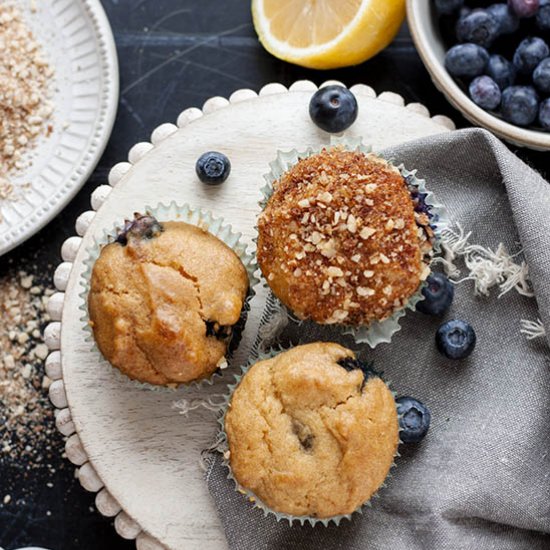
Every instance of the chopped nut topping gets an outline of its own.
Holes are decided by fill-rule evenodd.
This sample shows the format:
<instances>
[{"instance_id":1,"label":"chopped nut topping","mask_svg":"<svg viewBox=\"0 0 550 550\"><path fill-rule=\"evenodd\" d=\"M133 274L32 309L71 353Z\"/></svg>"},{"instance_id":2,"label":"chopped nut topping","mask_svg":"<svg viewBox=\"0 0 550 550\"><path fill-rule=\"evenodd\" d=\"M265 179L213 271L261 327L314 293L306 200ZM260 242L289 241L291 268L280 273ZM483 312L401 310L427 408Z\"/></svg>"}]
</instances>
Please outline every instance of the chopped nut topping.
<instances>
[{"instance_id":1,"label":"chopped nut topping","mask_svg":"<svg viewBox=\"0 0 550 550\"><path fill-rule=\"evenodd\" d=\"M348 216L347 223L347 228L351 233L355 233L357 229L357 222L355 216L354 217L352 213Z\"/></svg>"},{"instance_id":2,"label":"chopped nut topping","mask_svg":"<svg viewBox=\"0 0 550 550\"><path fill-rule=\"evenodd\" d=\"M333 197L333 195L329 192L326 191L322 193L317 197L319 201L325 203L329 203L332 201Z\"/></svg>"},{"instance_id":3,"label":"chopped nut topping","mask_svg":"<svg viewBox=\"0 0 550 550\"><path fill-rule=\"evenodd\" d=\"M376 230L370 227L364 227L360 232L360 237L363 239L368 239L368 238L376 233Z\"/></svg>"},{"instance_id":4,"label":"chopped nut topping","mask_svg":"<svg viewBox=\"0 0 550 550\"><path fill-rule=\"evenodd\" d=\"M327 322L327 324L332 324L344 321L347 317L348 317L349 313L348 311L341 310L338 310L334 311L331 317Z\"/></svg>"},{"instance_id":5,"label":"chopped nut topping","mask_svg":"<svg viewBox=\"0 0 550 550\"><path fill-rule=\"evenodd\" d=\"M341 277L344 275L343 271L339 268L338 267L330 266L327 270L327 275L331 277Z\"/></svg>"},{"instance_id":6,"label":"chopped nut topping","mask_svg":"<svg viewBox=\"0 0 550 550\"><path fill-rule=\"evenodd\" d=\"M336 256L337 252L336 247L336 241L333 239L329 239L328 241L322 242L317 247L320 251L322 255L328 258L332 258Z\"/></svg>"},{"instance_id":7,"label":"chopped nut topping","mask_svg":"<svg viewBox=\"0 0 550 550\"><path fill-rule=\"evenodd\" d=\"M311 243L312 243L315 245L319 244L323 238L323 237L319 232L315 231L314 231L311 236L310 239Z\"/></svg>"},{"instance_id":8,"label":"chopped nut topping","mask_svg":"<svg viewBox=\"0 0 550 550\"><path fill-rule=\"evenodd\" d=\"M358 287L357 290L357 294L364 297L367 296L371 296L375 294L375 290L371 288L363 287Z\"/></svg>"}]
</instances>

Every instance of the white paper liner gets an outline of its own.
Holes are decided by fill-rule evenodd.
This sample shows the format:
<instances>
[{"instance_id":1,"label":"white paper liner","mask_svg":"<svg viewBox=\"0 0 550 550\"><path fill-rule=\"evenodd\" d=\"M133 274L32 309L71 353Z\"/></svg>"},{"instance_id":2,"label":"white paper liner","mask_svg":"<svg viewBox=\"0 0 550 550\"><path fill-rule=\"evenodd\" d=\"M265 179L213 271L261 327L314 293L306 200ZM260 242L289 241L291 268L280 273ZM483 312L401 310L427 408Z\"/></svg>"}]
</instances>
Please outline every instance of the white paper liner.
<instances>
[{"instance_id":1,"label":"white paper liner","mask_svg":"<svg viewBox=\"0 0 550 550\"><path fill-rule=\"evenodd\" d=\"M159 204L155 207L145 206L142 212L153 216L161 222L172 221L179 221L200 227L208 231L229 246L239 257L246 269L249 280L249 289L243 308L241 316L246 315L250 308L250 302L255 293L254 288L259 281L255 274L257 267L255 256L247 252L247 245L241 241L241 234L233 232L231 225L225 223L222 218L216 218L209 212L194 208L186 204L180 206L173 200L169 205ZM83 300L79 308L84 313L80 319L83 323L83 328L88 335L85 341L90 343L92 353L96 354L99 362L109 366L121 383L128 384L135 388L159 391L168 391L173 392L182 387L198 387L205 384L212 385L216 376L222 376L218 369L210 377L186 383L165 385L154 385L132 379L113 366L104 358L96 344L90 322L88 307L88 298L93 267L100 254L102 247L114 241L118 232L124 225L123 219L109 229L105 229L102 236L98 239L94 239L94 243L86 250L87 254L84 264L86 268L83 273L80 282L83 289L79 296ZM218 368L222 370L228 367L227 359L223 358ZM241 332L245 328L240 326Z\"/></svg>"},{"instance_id":2,"label":"white paper liner","mask_svg":"<svg viewBox=\"0 0 550 550\"><path fill-rule=\"evenodd\" d=\"M220 430L216 443L208 450L221 452L223 459L223 463L228 471L227 479L232 480L235 484L235 490L252 503L254 508L260 509L266 517L270 515L274 516L277 522L287 521L291 527L295 521L305 526L306 522L312 526L320 524L326 527L333 522L337 527L343 519L351 520L353 514L362 514L364 507L372 507L372 500L379 497L379 491L386 487L386 481L391 477L391 469L396 467L395 460L391 465L385 480L367 502L364 503L350 514L340 515L322 519L309 516L296 516L274 511L252 492L241 485L234 476L230 465L229 448L225 426L225 418L232 397L241 380L250 368L258 362L272 358L286 351L291 348L280 347L266 352L258 352L253 359L249 360L246 366L241 367L241 373L234 375L235 382L228 385L228 394L224 396L225 401L221 408L221 413L218 419ZM394 458L401 456L397 450ZM400 439L398 446L403 443ZM396 395L393 391L394 400ZM389 386L389 382L385 382Z\"/></svg>"},{"instance_id":3,"label":"white paper liner","mask_svg":"<svg viewBox=\"0 0 550 550\"><path fill-rule=\"evenodd\" d=\"M264 176L267 183L261 190L263 198L259 205L264 209L273 192L273 184L286 172L300 160L319 153L326 147L342 146L349 151L356 151L368 154L373 152L372 147L364 145L361 138L337 137L331 136L330 145L311 148L299 153L296 149L286 152L278 151L276 159L270 163L271 172ZM389 317L382 321L376 321L364 326L330 325L342 327L342 333L351 335L357 343L365 343L373 348L382 343L390 343L393 335L401 329L399 322L401 318L405 316L408 310L415 310L418 302L424 299L422 291L426 283L424 282L419 287L416 293L410 298L405 306L397 310ZM407 182L409 189L416 188L420 194L425 195L424 201L430 208L429 214L431 225L434 231L433 254L440 253L440 247L442 231L450 225L450 219L446 207L437 201L433 193L427 189L425 180L416 177L416 170L409 171L403 165L395 166L390 159L384 159L392 166L396 167Z\"/></svg>"}]
</instances>

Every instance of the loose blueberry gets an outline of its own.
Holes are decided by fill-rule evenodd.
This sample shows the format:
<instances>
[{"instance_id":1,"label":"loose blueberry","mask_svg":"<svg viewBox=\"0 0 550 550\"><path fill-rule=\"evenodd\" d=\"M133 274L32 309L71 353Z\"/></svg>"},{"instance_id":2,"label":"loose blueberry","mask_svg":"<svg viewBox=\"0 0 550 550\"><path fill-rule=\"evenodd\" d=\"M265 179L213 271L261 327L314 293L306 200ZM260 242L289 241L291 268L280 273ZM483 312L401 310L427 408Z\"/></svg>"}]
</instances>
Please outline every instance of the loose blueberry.
<instances>
[{"instance_id":1,"label":"loose blueberry","mask_svg":"<svg viewBox=\"0 0 550 550\"><path fill-rule=\"evenodd\" d=\"M416 309L425 314L439 316L443 315L447 311L451 305L454 297L454 286L444 274L438 272L434 272L428 277L427 282L422 291L424 299L417 304Z\"/></svg>"},{"instance_id":2,"label":"loose blueberry","mask_svg":"<svg viewBox=\"0 0 550 550\"><path fill-rule=\"evenodd\" d=\"M447 53L445 59L445 65L450 74L456 77L473 77L481 75L484 71L487 65L489 59L489 55L486 49L476 44L458 44L451 48Z\"/></svg>"},{"instance_id":3,"label":"loose blueberry","mask_svg":"<svg viewBox=\"0 0 550 550\"><path fill-rule=\"evenodd\" d=\"M469 86L469 93L472 100L483 109L488 110L495 110L500 105L501 99L501 90L495 81L488 76L481 76L474 79Z\"/></svg>"},{"instance_id":4,"label":"loose blueberry","mask_svg":"<svg viewBox=\"0 0 550 550\"><path fill-rule=\"evenodd\" d=\"M357 101L353 93L348 89L338 85L330 85L320 89L315 93L311 99L309 107L309 113L312 120L317 126L329 133L339 133L344 131L350 127L356 120L358 113L358 106Z\"/></svg>"},{"instance_id":5,"label":"loose blueberry","mask_svg":"<svg viewBox=\"0 0 550 550\"><path fill-rule=\"evenodd\" d=\"M519 45L514 55L513 60L514 64L520 73L525 74L531 74L540 62L550 54L550 50L546 42L540 38L536 37L531 37L523 40Z\"/></svg>"},{"instance_id":6,"label":"loose blueberry","mask_svg":"<svg viewBox=\"0 0 550 550\"><path fill-rule=\"evenodd\" d=\"M437 331L435 339L437 348L440 353L450 359L458 360L468 357L474 349L476 344L476 335L471 325L465 321L459 320L451 320L441 325Z\"/></svg>"},{"instance_id":7,"label":"loose blueberry","mask_svg":"<svg viewBox=\"0 0 550 550\"><path fill-rule=\"evenodd\" d=\"M550 0L541 0L539 10L536 16L536 23L539 29L546 31L550 31Z\"/></svg>"},{"instance_id":8,"label":"loose blueberry","mask_svg":"<svg viewBox=\"0 0 550 550\"><path fill-rule=\"evenodd\" d=\"M550 99L546 99L541 103L539 111L539 120L540 124L546 131L550 131Z\"/></svg>"},{"instance_id":9,"label":"loose blueberry","mask_svg":"<svg viewBox=\"0 0 550 550\"><path fill-rule=\"evenodd\" d=\"M497 54L498 55L491 55L488 62L486 70L487 75L493 79L502 90L514 84L516 77L517 71L515 67L512 63L502 56Z\"/></svg>"},{"instance_id":10,"label":"loose blueberry","mask_svg":"<svg viewBox=\"0 0 550 550\"><path fill-rule=\"evenodd\" d=\"M539 107L539 98L534 88L529 86L511 86L502 92L501 111L502 115L505 120L519 126L527 126L533 123L536 119Z\"/></svg>"},{"instance_id":11,"label":"loose blueberry","mask_svg":"<svg viewBox=\"0 0 550 550\"><path fill-rule=\"evenodd\" d=\"M533 74L533 81L537 89L541 92L545 94L550 94L550 58L547 58L542 61L539 64L536 68Z\"/></svg>"},{"instance_id":12,"label":"loose blueberry","mask_svg":"<svg viewBox=\"0 0 550 550\"><path fill-rule=\"evenodd\" d=\"M399 415L400 433L400 438L403 443L419 443L426 435L430 426L431 414L428 408L421 402L411 397L405 396L396 399L397 410Z\"/></svg>"},{"instance_id":13,"label":"loose blueberry","mask_svg":"<svg viewBox=\"0 0 550 550\"><path fill-rule=\"evenodd\" d=\"M442 15L449 15L459 11L464 5L464 0L435 0L435 4L437 12Z\"/></svg>"},{"instance_id":14,"label":"loose blueberry","mask_svg":"<svg viewBox=\"0 0 550 550\"><path fill-rule=\"evenodd\" d=\"M145 239L150 239L155 237L163 231L164 229L162 225L157 219L152 216L135 213L133 220L126 220L122 229L118 231L114 241L124 246L127 245L130 238Z\"/></svg>"},{"instance_id":15,"label":"loose blueberry","mask_svg":"<svg viewBox=\"0 0 550 550\"><path fill-rule=\"evenodd\" d=\"M508 0L508 5L513 12L520 18L526 18L534 16L539 8L540 0Z\"/></svg>"},{"instance_id":16,"label":"loose blueberry","mask_svg":"<svg viewBox=\"0 0 550 550\"><path fill-rule=\"evenodd\" d=\"M202 182L211 185L218 185L224 182L229 176L231 169L231 164L227 156L218 152L212 151L204 153L200 156L196 163L196 174Z\"/></svg>"},{"instance_id":17,"label":"loose blueberry","mask_svg":"<svg viewBox=\"0 0 550 550\"><path fill-rule=\"evenodd\" d=\"M459 19L456 26L456 33L459 41L465 43L474 43L486 48L490 46L498 36L499 25L496 19L488 12L484 10L476 10Z\"/></svg>"},{"instance_id":18,"label":"loose blueberry","mask_svg":"<svg viewBox=\"0 0 550 550\"><path fill-rule=\"evenodd\" d=\"M509 8L507 4L503 3L498 3L492 5L487 8L487 12L497 21L498 27L498 34L501 35L511 34L517 31L519 28L520 23L518 18Z\"/></svg>"}]
</instances>

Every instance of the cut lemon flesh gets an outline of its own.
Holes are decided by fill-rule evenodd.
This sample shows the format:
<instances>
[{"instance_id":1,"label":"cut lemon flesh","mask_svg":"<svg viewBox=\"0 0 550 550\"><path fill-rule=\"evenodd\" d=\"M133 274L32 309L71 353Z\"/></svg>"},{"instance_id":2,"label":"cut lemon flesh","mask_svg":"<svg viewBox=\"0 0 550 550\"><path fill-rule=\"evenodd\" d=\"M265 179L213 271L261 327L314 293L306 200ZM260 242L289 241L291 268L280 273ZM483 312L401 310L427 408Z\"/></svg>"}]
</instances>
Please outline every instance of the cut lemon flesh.
<instances>
[{"instance_id":1,"label":"cut lemon flesh","mask_svg":"<svg viewBox=\"0 0 550 550\"><path fill-rule=\"evenodd\" d=\"M311 68L326 69L358 64L373 56L388 45L394 38L405 17L405 0L252 0L252 9L254 25L262 43L267 50L280 59Z\"/></svg>"}]
</instances>

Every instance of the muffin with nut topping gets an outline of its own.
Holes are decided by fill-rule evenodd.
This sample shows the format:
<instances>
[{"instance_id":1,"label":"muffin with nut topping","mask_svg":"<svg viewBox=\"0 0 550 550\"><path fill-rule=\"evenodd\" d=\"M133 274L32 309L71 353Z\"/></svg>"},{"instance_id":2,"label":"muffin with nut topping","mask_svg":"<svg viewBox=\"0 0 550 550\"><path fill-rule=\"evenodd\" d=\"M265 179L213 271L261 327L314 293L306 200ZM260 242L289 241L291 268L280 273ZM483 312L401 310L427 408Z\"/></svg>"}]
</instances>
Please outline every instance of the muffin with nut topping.
<instances>
[{"instance_id":1,"label":"muffin with nut topping","mask_svg":"<svg viewBox=\"0 0 550 550\"><path fill-rule=\"evenodd\" d=\"M276 297L300 319L310 319L319 324L336 324L366 327L374 321L383 321L405 306L418 291L430 272L429 266L433 252L434 236L428 209L417 189L410 188L406 179L399 170L381 157L336 146L300 160L273 183L273 190L258 221L258 262L264 276Z\"/></svg>"},{"instance_id":2,"label":"muffin with nut topping","mask_svg":"<svg viewBox=\"0 0 550 550\"><path fill-rule=\"evenodd\" d=\"M249 285L248 274L239 257L229 246L207 231L196 226L177 221L159 222L153 216L136 214L134 219L126 223L114 242L103 247L93 267L88 303L90 321L97 346L107 360L131 379L154 385L174 386L208 378L224 363L233 327L240 319Z\"/></svg>"}]
</instances>

